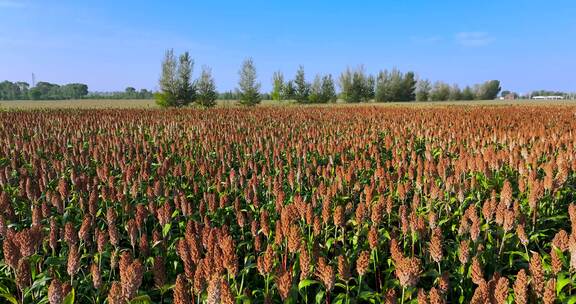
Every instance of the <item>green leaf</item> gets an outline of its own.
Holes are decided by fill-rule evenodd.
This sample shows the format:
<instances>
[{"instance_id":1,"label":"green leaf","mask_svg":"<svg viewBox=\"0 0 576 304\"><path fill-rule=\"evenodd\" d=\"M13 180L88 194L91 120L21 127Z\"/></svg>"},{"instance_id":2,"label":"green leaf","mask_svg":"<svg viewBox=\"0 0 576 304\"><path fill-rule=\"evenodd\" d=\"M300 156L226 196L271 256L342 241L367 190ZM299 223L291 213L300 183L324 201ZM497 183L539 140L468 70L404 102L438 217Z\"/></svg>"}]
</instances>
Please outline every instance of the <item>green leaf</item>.
<instances>
[{"instance_id":1,"label":"green leaf","mask_svg":"<svg viewBox=\"0 0 576 304\"><path fill-rule=\"evenodd\" d=\"M390 233L386 230L385 229L382 233L383 237L387 240L391 240L391 238Z\"/></svg>"},{"instance_id":2,"label":"green leaf","mask_svg":"<svg viewBox=\"0 0 576 304\"><path fill-rule=\"evenodd\" d=\"M576 296L571 296L568 301L567 304L575 304L576 302Z\"/></svg>"},{"instance_id":3,"label":"green leaf","mask_svg":"<svg viewBox=\"0 0 576 304\"><path fill-rule=\"evenodd\" d=\"M374 292L370 291L362 291L359 296L360 299L368 301L369 300L374 296Z\"/></svg>"},{"instance_id":4,"label":"green leaf","mask_svg":"<svg viewBox=\"0 0 576 304\"><path fill-rule=\"evenodd\" d=\"M521 257L524 261L528 262L529 261L529 257L527 253L523 251L510 251L508 252L509 256L509 261L512 265L513 264L514 258L517 256Z\"/></svg>"},{"instance_id":5,"label":"green leaf","mask_svg":"<svg viewBox=\"0 0 576 304\"><path fill-rule=\"evenodd\" d=\"M166 237L168 233L169 233L171 228L171 224L169 223L167 224L163 227L162 232L163 236Z\"/></svg>"},{"instance_id":6,"label":"green leaf","mask_svg":"<svg viewBox=\"0 0 576 304\"><path fill-rule=\"evenodd\" d=\"M329 238L326 242L326 246L328 250L330 249L335 240L334 238Z\"/></svg>"},{"instance_id":7,"label":"green leaf","mask_svg":"<svg viewBox=\"0 0 576 304\"><path fill-rule=\"evenodd\" d=\"M10 294L6 293L2 293L4 294L0 294L0 298L1 297L5 299L11 303L15 304L19 304L16 298Z\"/></svg>"},{"instance_id":8,"label":"green leaf","mask_svg":"<svg viewBox=\"0 0 576 304\"><path fill-rule=\"evenodd\" d=\"M323 290L321 291L320 291L316 294L315 301L318 304L322 304L323 302L324 297L325 293L325 291Z\"/></svg>"},{"instance_id":9,"label":"green leaf","mask_svg":"<svg viewBox=\"0 0 576 304\"><path fill-rule=\"evenodd\" d=\"M571 279L570 277L566 278L563 278L563 274L562 276L561 274L557 280L556 287L556 291L558 295L564 287L568 284L570 284L572 280Z\"/></svg>"},{"instance_id":10,"label":"green leaf","mask_svg":"<svg viewBox=\"0 0 576 304\"><path fill-rule=\"evenodd\" d=\"M63 302L61 303L64 304L74 304L75 298L75 292L74 287L69 294L65 297Z\"/></svg>"},{"instance_id":11,"label":"green leaf","mask_svg":"<svg viewBox=\"0 0 576 304\"><path fill-rule=\"evenodd\" d=\"M152 303L152 301L150 297L148 295L144 294L145 295L141 295L134 298L128 303L132 304L148 304Z\"/></svg>"},{"instance_id":12,"label":"green leaf","mask_svg":"<svg viewBox=\"0 0 576 304\"><path fill-rule=\"evenodd\" d=\"M318 284L319 282L315 280L307 279L300 281L298 285L298 290L300 290L314 284Z\"/></svg>"},{"instance_id":13,"label":"green leaf","mask_svg":"<svg viewBox=\"0 0 576 304\"><path fill-rule=\"evenodd\" d=\"M347 294L341 293L339 294L333 299L332 303L335 304L340 304L344 303L346 295Z\"/></svg>"},{"instance_id":14,"label":"green leaf","mask_svg":"<svg viewBox=\"0 0 576 304\"><path fill-rule=\"evenodd\" d=\"M51 256L47 258L46 259L44 263L47 266L58 266L65 265L66 263L66 259L58 257L53 257Z\"/></svg>"},{"instance_id":15,"label":"green leaf","mask_svg":"<svg viewBox=\"0 0 576 304\"><path fill-rule=\"evenodd\" d=\"M237 301L239 301L243 302L250 299L249 298L247 295L243 294L240 295L239 294L236 298Z\"/></svg>"}]
</instances>

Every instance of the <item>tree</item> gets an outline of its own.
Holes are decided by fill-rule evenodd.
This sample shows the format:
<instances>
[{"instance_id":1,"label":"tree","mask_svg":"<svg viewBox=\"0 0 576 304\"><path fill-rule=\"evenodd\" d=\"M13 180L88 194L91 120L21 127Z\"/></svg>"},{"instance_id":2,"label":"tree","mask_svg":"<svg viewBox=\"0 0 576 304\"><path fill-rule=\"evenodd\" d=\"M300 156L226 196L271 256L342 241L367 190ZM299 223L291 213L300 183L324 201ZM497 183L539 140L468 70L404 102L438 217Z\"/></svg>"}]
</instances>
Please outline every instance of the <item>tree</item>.
<instances>
[{"instance_id":1,"label":"tree","mask_svg":"<svg viewBox=\"0 0 576 304\"><path fill-rule=\"evenodd\" d=\"M415 74L411 72L404 74L395 68L390 72L386 71L386 70L379 72L376 83L376 101L381 102L404 101L410 101L415 100L416 96L415 95L416 85Z\"/></svg>"},{"instance_id":2,"label":"tree","mask_svg":"<svg viewBox=\"0 0 576 304\"><path fill-rule=\"evenodd\" d=\"M477 99L484 100L491 100L496 99L498 95L501 90L500 83L500 81L496 80L492 80L484 83L480 85L477 94Z\"/></svg>"},{"instance_id":3,"label":"tree","mask_svg":"<svg viewBox=\"0 0 576 304\"><path fill-rule=\"evenodd\" d=\"M416 100L419 101L428 101L430 97L431 85L430 81L426 79L422 79L424 80L419 80L417 83L416 96Z\"/></svg>"},{"instance_id":4,"label":"tree","mask_svg":"<svg viewBox=\"0 0 576 304\"><path fill-rule=\"evenodd\" d=\"M449 99L450 93L450 86L447 84L439 81L435 83L431 92L431 96L430 96L432 101L446 101Z\"/></svg>"},{"instance_id":5,"label":"tree","mask_svg":"<svg viewBox=\"0 0 576 304\"><path fill-rule=\"evenodd\" d=\"M61 94L60 86L59 85L41 81L37 83L35 87L34 87L29 91L31 99L40 100L45 100L62 99Z\"/></svg>"},{"instance_id":6,"label":"tree","mask_svg":"<svg viewBox=\"0 0 576 304\"><path fill-rule=\"evenodd\" d=\"M177 87L176 102L176 106L179 107L185 106L195 101L196 93L195 86L192 82L192 71L194 62L190 57L188 52L186 52L181 55L179 59L178 72Z\"/></svg>"},{"instance_id":7,"label":"tree","mask_svg":"<svg viewBox=\"0 0 576 304\"><path fill-rule=\"evenodd\" d=\"M272 81L273 87L271 95L272 100L278 101L282 100L282 91L284 84L284 77L282 73L283 72L277 71L273 73Z\"/></svg>"},{"instance_id":8,"label":"tree","mask_svg":"<svg viewBox=\"0 0 576 304\"><path fill-rule=\"evenodd\" d=\"M125 93L128 98L133 98L135 97L137 93L135 88L133 87L128 87L125 89Z\"/></svg>"},{"instance_id":9,"label":"tree","mask_svg":"<svg viewBox=\"0 0 576 304\"><path fill-rule=\"evenodd\" d=\"M197 103L205 107L212 107L216 105L217 94L216 89L215 82L212 76L210 68L203 66L202 69L201 75L197 83Z\"/></svg>"},{"instance_id":10,"label":"tree","mask_svg":"<svg viewBox=\"0 0 576 304\"><path fill-rule=\"evenodd\" d=\"M299 67L296 74L294 82L295 86L295 100L299 103L303 103L307 102L309 97L311 88L310 89L310 84L306 82L305 78L305 74L303 66L299 66Z\"/></svg>"},{"instance_id":11,"label":"tree","mask_svg":"<svg viewBox=\"0 0 576 304\"><path fill-rule=\"evenodd\" d=\"M149 99L153 97L153 96L152 92L151 92L146 89L141 89L138 93L136 97L139 99Z\"/></svg>"},{"instance_id":12,"label":"tree","mask_svg":"<svg viewBox=\"0 0 576 304\"><path fill-rule=\"evenodd\" d=\"M286 83L283 87L281 93L281 99L284 100L294 100L295 98L295 94L296 90L294 86L294 82L291 80L287 82Z\"/></svg>"},{"instance_id":13,"label":"tree","mask_svg":"<svg viewBox=\"0 0 576 304\"><path fill-rule=\"evenodd\" d=\"M240 104L248 106L253 106L258 104L261 102L260 89L260 83L257 83L257 76L255 67L252 58L249 58L244 61L241 69L239 72L240 77L239 84Z\"/></svg>"},{"instance_id":14,"label":"tree","mask_svg":"<svg viewBox=\"0 0 576 304\"><path fill-rule=\"evenodd\" d=\"M312 84L310 87L310 92L308 100L311 103L321 103L323 102L322 91L322 86L321 79L319 75L316 75Z\"/></svg>"},{"instance_id":15,"label":"tree","mask_svg":"<svg viewBox=\"0 0 576 304\"><path fill-rule=\"evenodd\" d=\"M0 83L0 100L15 100L18 94L17 90L17 86L13 83L9 81L4 81Z\"/></svg>"},{"instance_id":16,"label":"tree","mask_svg":"<svg viewBox=\"0 0 576 304\"><path fill-rule=\"evenodd\" d=\"M15 85L18 89L18 94L17 99L21 99L20 100L29 98L29 93L30 85L26 82L18 81L20 82L16 82Z\"/></svg>"},{"instance_id":17,"label":"tree","mask_svg":"<svg viewBox=\"0 0 576 304\"><path fill-rule=\"evenodd\" d=\"M176 77L177 63L172 49L166 51L164 59L162 63L162 70L161 77L159 81L160 88L160 92L155 95L156 101L160 106L164 107L168 107L175 106L176 102L177 88L177 81Z\"/></svg>"},{"instance_id":18,"label":"tree","mask_svg":"<svg viewBox=\"0 0 576 304\"><path fill-rule=\"evenodd\" d=\"M349 102L350 98L349 97L352 93L352 75L353 73L350 68L348 68L343 72L341 74L339 80L339 84L341 92L341 98L347 102Z\"/></svg>"},{"instance_id":19,"label":"tree","mask_svg":"<svg viewBox=\"0 0 576 304\"><path fill-rule=\"evenodd\" d=\"M366 76L368 77L360 77L360 82L362 86L362 92L363 92L362 96L364 101L369 101L375 98L375 80L374 76L370 75Z\"/></svg>"},{"instance_id":20,"label":"tree","mask_svg":"<svg viewBox=\"0 0 576 304\"><path fill-rule=\"evenodd\" d=\"M416 85L417 82L415 78L415 73L413 72L408 72L402 76L402 85L400 95L398 100L401 101L414 101L416 97L415 95Z\"/></svg>"},{"instance_id":21,"label":"tree","mask_svg":"<svg viewBox=\"0 0 576 304\"><path fill-rule=\"evenodd\" d=\"M366 75L363 67L360 67L353 71L349 68L341 74L340 79L341 95L343 99L347 102L363 102L368 101L373 98L375 93L374 91L375 79L370 75Z\"/></svg>"},{"instance_id":22,"label":"tree","mask_svg":"<svg viewBox=\"0 0 576 304\"><path fill-rule=\"evenodd\" d=\"M157 103L158 104L163 107L183 107L195 101L195 87L191 80L192 78L193 61L190 57L188 52L186 52L179 57L179 61L177 63L173 50L171 49L165 52L165 57L162 63L162 73L159 82L160 88L160 92L155 95Z\"/></svg>"},{"instance_id":23,"label":"tree","mask_svg":"<svg viewBox=\"0 0 576 304\"><path fill-rule=\"evenodd\" d=\"M59 88L60 93L58 95L57 93L59 99L80 99L88 95L88 86L85 84L77 83L73 83L71 84L67 84Z\"/></svg>"},{"instance_id":24,"label":"tree","mask_svg":"<svg viewBox=\"0 0 576 304\"><path fill-rule=\"evenodd\" d=\"M466 86L463 90L461 96L461 100L468 101L473 100L475 99L475 95L474 92L470 86Z\"/></svg>"},{"instance_id":25,"label":"tree","mask_svg":"<svg viewBox=\"0 0 576 304\"><path fill-rule=\"evenodd\" d=\"M462 100L462 93L458 85L456 84L454 84L450 89L449 97L448 99L453 101L457 101Z\"/></svg>"},{"instance_id":26,"label":"tree","mask_svg":"<svg viewBox=\"0 0 576 304\"><path fill-rule=\"evenodd\" d=\"M239 98L239 97L238 93L231 90L224 92L219 94L218 99L223 100L238 100Z\"/></svg>"},{"instance_id":27,"label":"tree","mask_svg":"<svg viewBox=\"0 0 576 304\"><path fill-rule=\"evenodd\" d=\"M393 94L391 88L391 77L390 73L386 70L379 72L377 76L375 94L375 98L377 102L386 102L393 101Z\"/></svg>"},{"instance_id":28,"label":"tree","mask_svg":"<svg viewBox=\"0 0 576 304\"><path fill-rule=\"evenodd\" d=\"M321 90L322 102L336 102L337 98L334 82L332 78L332 75L329 74L323 77L322 76Z\"/></svg>"}]
</instances>

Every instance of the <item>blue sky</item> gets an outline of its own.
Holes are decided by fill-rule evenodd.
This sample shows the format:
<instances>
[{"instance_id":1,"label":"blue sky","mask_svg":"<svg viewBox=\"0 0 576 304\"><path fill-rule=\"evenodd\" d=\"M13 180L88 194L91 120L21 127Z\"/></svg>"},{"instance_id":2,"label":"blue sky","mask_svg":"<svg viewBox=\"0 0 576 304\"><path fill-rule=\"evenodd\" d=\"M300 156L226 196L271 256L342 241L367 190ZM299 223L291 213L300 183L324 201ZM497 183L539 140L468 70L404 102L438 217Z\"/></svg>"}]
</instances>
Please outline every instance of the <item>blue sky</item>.
<instances>
[{"instance_id":1,"label":"blue sky","mask_svg":"<svg viewBox=\"0 0 576 304\"><path fill-rule=\"evenodd\" d=\"M0 0L0 79L30 81L32 71L39 80L58 83L79 82L87 83L91 90L122 90L127 86L156 89L163 53L168 48L174 48L176 52L189 51L195 60L195 76L203 64L211 67L219 90L235 89L241 62L247 56L253 57L264 89L271 88L271 75L276 70L282 70L287 78L291 78L300 64L304 66L309 80L317 73L330 73L337 75L348 66L364 65L369 72L396 67L402 70L414 70L420 77L466 85L492 79L501 79L504 88L524 92L535 89L576 90L576 3L572 0L488 0L466 1L459 0L347 1L131 1L56 1Z\"/></svg>"}]
</instances>

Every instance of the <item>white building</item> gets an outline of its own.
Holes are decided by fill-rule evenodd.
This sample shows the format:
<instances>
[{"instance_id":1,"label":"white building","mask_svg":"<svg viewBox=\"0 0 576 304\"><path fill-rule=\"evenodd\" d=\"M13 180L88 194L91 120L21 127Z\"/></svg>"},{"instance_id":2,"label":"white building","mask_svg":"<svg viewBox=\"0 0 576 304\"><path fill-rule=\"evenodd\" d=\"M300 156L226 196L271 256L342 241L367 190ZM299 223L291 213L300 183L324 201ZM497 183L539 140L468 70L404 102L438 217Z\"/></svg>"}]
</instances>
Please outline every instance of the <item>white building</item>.
<instances>
[{"instance_id":1,"label":"white building","mask_svg":"<svg viewBox=\"0 0 576 304\"><path fill-rule=\"evenodd\" d=\"M566 98L563 96L532 96L532 99L539 100L562 100Z\"/></svg>"}]
</instances>

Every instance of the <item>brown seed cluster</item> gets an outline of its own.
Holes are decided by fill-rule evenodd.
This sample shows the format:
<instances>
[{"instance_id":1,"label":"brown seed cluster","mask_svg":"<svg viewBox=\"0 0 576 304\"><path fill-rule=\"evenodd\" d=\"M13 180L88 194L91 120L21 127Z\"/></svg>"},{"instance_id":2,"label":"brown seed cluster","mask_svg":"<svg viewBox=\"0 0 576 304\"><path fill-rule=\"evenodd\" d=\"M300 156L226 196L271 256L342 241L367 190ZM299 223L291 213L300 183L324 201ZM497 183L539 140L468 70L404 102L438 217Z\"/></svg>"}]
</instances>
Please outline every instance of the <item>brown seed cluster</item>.
<instances>
[{"instance_id":1,"label":"brown seed cluster","mask_svg":"<svg viewBox=\"0 0 576 304\"><path fill-rule=\"evenodd\" d=\"M22 303L34 302L33 294L47 294L49 303L60 303L71 289L89 293L86 298L107 299L108 303L125 303L144 293L154 302L188 303L197 301L211 303L305 301L320 293L326 301L348 300L359 292L377 302L465 303L504 303L512 296L516 303L552 303L567 296L575 286L566 286L556 292L556 277L568 277L576 268L576 207L572 193L576 182L575 107L438 107L430 108L351 106L347 107L274 107L251 109L228 108L207 110L185 109L171 111L127 110L0 112L0 242L8 290ZM41 293L33 284L35 276L50 280ZM529 259L521 262L519 252L527 252ZM310 285L295 292L304 279Z\"/></svg>"}]
</instances>

